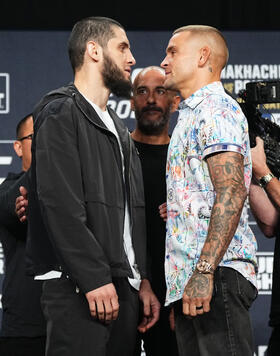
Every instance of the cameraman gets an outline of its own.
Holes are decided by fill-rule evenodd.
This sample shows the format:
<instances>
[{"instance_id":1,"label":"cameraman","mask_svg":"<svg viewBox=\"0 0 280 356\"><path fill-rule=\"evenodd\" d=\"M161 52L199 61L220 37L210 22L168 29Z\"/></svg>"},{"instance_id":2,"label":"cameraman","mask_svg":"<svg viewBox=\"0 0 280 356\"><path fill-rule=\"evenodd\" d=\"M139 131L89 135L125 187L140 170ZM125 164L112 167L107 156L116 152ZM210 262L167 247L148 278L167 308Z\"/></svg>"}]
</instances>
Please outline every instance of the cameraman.
<instances>
[{"instance_id":1,"label":"cameraman","mask_svg":"<svg viewBox=\"0 0 280 356\"><path fill-rule=\"evenodd\" d=\"M265 155L263 142L258 136L256 139L256 147L251 149L252 159L253 177L250 189L249 197L250 201L250 206L258 225L266 237L276 237L274 253L273 280L271 305L269 325L273 328L267 351L267 356L274 356L279 355L280 345L280 230L279 226L280 222L280 182L271 172L266 163L266 155Z\"/></svg>"}]
</instances>

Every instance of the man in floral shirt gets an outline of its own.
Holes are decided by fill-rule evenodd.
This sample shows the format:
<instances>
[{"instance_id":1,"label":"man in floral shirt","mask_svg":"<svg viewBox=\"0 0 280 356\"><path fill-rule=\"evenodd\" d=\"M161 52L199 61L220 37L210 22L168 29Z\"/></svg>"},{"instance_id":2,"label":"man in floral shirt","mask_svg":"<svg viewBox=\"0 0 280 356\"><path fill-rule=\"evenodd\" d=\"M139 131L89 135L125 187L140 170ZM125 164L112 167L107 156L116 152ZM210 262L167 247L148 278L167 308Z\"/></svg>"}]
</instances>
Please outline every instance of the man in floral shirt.
<instances>
[{"instance_id":1,"label":"man in floral shirt","mask_svg":"<svg viewBox=\"0 0 280 356\"><path fill-rule=\"evenodd\" d=\"M253 355L253 346L251 326L248 310L256 295L256 240L249 227L246 212L243 206L247 196L251 178L251 161L247 122L237 102L226 94L220 81L220 74L228 59L228 50L224 38L217 29L207 26L186 26L175 31L168 45L165 58L161 65L166 71L165 87L179 91L184 100L181 104L179 117L170 142L167 163L167 231L165 268L166 272L167 290L166 305L174 303L175 317L175 327L180 355L196 356L217 355Z\"/></svg>"}]
</instances>

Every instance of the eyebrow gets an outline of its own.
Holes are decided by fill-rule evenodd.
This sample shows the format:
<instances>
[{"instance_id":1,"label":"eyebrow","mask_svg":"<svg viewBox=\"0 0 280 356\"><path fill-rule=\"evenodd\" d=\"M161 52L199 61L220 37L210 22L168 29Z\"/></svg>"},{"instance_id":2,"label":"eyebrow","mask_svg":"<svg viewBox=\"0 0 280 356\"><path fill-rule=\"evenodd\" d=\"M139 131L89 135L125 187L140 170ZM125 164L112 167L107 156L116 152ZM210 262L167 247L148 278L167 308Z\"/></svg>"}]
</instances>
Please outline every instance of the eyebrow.
<instances>
[{"instance_id":1,"label":"eyebrow","mask_svg":"<svg viewBox=\"0 0 280 356\"><path fill-rule=\"evenodd\" d=\"M123 47L130 48L130 46L129 42L124 41L120 43L118 47Z\"/></svg>"},{"instance_id":2,"label":"eyebrow","mask_svg":"<svg viewBox=\"0 0 280 356\"><path fill-rule=\"evenodd\" d=\"M171 46L170 46L166 49L166 53L170 52L175 49L177 48L173 45Z\"/></svg>"},{"instance_id":3,"label":"eyebrow","mask_svg":"<svg viewBox=\"0 0 280 356\"><path fill-rule=\"evenodd\" d=\"M134 90L144 89L147 89L149 87L142 85L138 87ZM164 86L156 86L155 89L162 89L167 90Z\"/></svg>"}]
</instances>

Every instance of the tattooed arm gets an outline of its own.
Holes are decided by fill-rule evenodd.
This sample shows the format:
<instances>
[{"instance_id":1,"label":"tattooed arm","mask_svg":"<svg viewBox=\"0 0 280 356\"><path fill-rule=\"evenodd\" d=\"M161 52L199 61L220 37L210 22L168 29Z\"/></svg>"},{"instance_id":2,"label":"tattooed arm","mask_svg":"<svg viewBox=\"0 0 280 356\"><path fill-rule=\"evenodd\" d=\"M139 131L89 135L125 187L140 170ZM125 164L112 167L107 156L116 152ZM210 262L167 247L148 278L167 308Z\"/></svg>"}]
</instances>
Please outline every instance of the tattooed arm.
<instances>
[{"instance_id":1,"label":"tattooed arm","mask_svg":"<svg viewBox=\"0 0 280 356\"><path fill-rule=\"evenodd\" d=\"M212 155L207 158L207 162L210 175L216 194L216 198L212 210L207 238L201 252L200 259L206 259L215 269L218 265L226 251L230 243L237 228L242 210L247 194L244 179L244 170L243 157L241 154L233 152L225 152ZM213 274L201 274L195 271L189 281L185 288L183 296L183 313L187 315L195 316L209 311L213 288ZM200 305L204 308L197 309Z\"/></svg>"}]
</instances>

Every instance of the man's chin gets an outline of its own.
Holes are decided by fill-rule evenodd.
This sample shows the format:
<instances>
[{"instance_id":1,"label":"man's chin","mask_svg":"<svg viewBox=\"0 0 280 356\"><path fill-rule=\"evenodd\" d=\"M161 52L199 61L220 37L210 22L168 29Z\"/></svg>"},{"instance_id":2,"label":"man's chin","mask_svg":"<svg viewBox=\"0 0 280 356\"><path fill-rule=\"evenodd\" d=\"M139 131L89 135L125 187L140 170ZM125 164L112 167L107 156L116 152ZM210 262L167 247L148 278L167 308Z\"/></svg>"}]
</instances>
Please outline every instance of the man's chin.
<instances>
[{"instance_id":1,"label":"man's chin","mask_svg":"<svg viewBox=\"0 0 280 356\"><path fill-rule=\"evenodd\" d=\"M128 80L126 81L131 82L131 74L128 72L124 72L124 80Z\"/></svg>"},{"instance_id":2,"label":"man's chin","mask_svg":"<svg viewBox=\"0 0 280 356\"><path fill-rule=\"evenodd\" d=\"M178 90L176 85L173 81L172 78L167 77L164 83L164 87L168 90L176 90L174 91Z\"/></svg>"}]
</instances>

